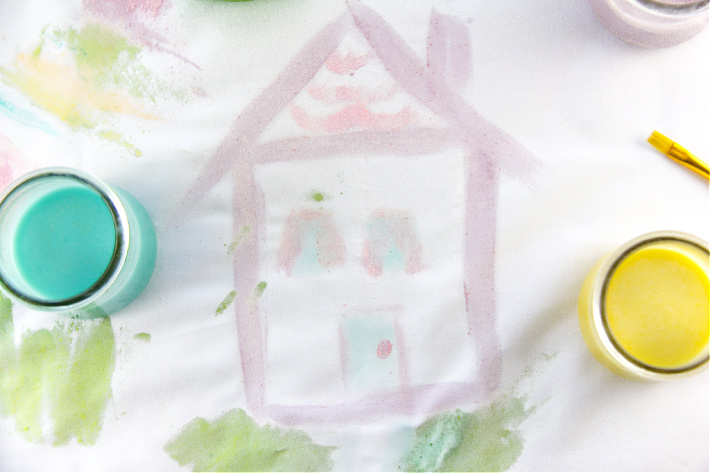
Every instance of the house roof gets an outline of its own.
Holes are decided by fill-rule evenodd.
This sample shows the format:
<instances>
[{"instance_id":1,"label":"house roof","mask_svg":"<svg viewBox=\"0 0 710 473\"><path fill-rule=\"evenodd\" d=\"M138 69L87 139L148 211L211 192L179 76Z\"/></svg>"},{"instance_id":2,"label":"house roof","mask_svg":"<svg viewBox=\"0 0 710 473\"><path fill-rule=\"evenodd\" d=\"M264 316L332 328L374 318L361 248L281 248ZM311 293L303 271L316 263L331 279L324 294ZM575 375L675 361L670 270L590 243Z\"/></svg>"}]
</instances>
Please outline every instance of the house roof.
<instances>
[{"instance_id":1,"label":"house roof","mask_svg":"<svg viewBox=\"0 0 710 473\"><path fill-rule=\"evenodd\" d=\"M445 70L447 66L440 56L445 49L446 33L452 31L452 27L437 28L437 23L452 23L450 18L433 11L429 37L429 62L423 62L390 25L375 12L356 0L347 0L348 11L319 32L264 91L244 109L212 156L186 196L186 203L197 201L228 173L237 160L252 155L259 137L279 113L284 110L317 73L350 30L354 28L362 34L387 71L402 88L449 124L450 129L445 131L417 130L414 135L421 135L424 147L428 148L439 139L446 143L454 141L465 146L472 156L483 159L507 172L520 175L535 163L535 158L515 140L479 115L450 84ZM397 137L413 133L410 129L370 134L363 142L371 144L381 140L397 141ZM358 132L337 135L344 143L353 142ZM453 30L459 42L468 41L467 32ZM293 143L284 140L280 148L289 149ZM280 146L272 144L272 151Z\"/></svg>"}]
</instances>

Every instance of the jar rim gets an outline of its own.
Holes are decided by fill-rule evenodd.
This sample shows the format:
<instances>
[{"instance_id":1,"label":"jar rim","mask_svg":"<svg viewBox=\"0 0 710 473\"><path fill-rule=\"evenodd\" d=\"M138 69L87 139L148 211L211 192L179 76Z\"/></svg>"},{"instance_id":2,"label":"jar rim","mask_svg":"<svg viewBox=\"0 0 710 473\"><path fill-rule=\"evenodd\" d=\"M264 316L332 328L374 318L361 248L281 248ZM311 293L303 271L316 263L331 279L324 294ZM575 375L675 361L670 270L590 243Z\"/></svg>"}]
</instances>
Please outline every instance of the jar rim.
<instances>
[{"instance_id":1,"label":"jar rim","mask_svg":"<svg viewBox=\"0 0 710 473\"><path fill-rule=\"evenodd\" d=\"M628 242L609 255L600 268L594 282L592 301L592 316L594 327L606 351L615 358L616 362L632 373L648 378L663 379L668 377L691 372L701 368L707 364L710 358L708 354L695 361L677 368L662 368L645 363L633 357L615 340L607 320L605 309L606 292L611 278L617 268L627 257L641 248L661 242L676 242L692 246L704 253L710 255L707 242L693 235L681 232L661 231L642 235Z\"/></svg>"},{"instance_id":2,"label":"jar rim","mask_svg":"<svg viewBox=\"0 0 710 473\"><path fill-rule=\"evenodd\" d=\"M639 5L647 9L655 12L668 14L672 15L677 14L696 14L697 12L708 8L710 0L697 0L690 2L679 2L659 0L635 0Z\"/></svg>"},{"instance_id":3,"label":"jar rim","mask_svg":"<svg viewBox=\"0 0 710 473\"><path fill-rule=\"evenodd\" d=\"M9 282L2 273L3 269L0 264L0 285L11 294L25 303L40 309L60 311L72 310L87 306L101 296L112 284L117 278L127 259L129 243L129 226L126 211L118 195L104 182L90 174L79 170L65 167L50 167L39 169L20 177L6 188L0 195L0 220L7 206L11 205L14 196L18 196L34 183L49 178L64 178L76 181L96 192L102 199L110 211L113 220L115 232L115 241L114 250L107 268L94 284L80 294L64 299L51 300L39 299L19 289Z\"/></svg>"}]
</instances>

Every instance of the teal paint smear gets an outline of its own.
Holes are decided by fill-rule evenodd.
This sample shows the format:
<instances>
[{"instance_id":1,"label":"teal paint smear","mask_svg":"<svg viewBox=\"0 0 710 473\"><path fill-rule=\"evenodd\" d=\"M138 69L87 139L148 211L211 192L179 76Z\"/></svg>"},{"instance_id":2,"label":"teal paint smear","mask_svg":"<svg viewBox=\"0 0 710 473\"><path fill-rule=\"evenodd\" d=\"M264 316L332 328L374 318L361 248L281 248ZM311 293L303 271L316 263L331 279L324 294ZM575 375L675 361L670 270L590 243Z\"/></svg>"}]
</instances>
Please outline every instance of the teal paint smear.
<instances>
[{"instance_id":1,"label":"teal paint smear","mask_svg":"<svg viewBox=\"0 0 710 473\"><path fill-rule=\"evenodd\" d=\"M237 290L231 290L221 302L217 308L215 312L215 316L221 315L233 302L237 294Z\"/></svg>"},{"instance_id":2,"label":"teal paint smear","mask_svg":"<svg viewBox=\"0 0 710 473\"><path fill-rule=\"evenodd\" d=\"M383 266L385 270L392 272L403 272L405 268L405 256L403 252L394 245L391 245L389 249L385 252L383 260Z\"/></svg>"},{"instance_id":3,"label":"teal paint smear","mask_svg":"<svg viewBox=\"0 0 710 473\"><path fill-rule=\"evenodd\" d=\"M439 415L428 420L417 429L414 444L404 456L400 469L411 471L505 471L516 462L523 449L523 439L520 433L514 429L534 412L535 408L526 409L525 405L526 399L522 397L501 397L488 406L470 413L459 410Z\"/></svg>"},{"instance_id":4,"label":"teal paint smear","mask_svg":"<svg viewBox=\"0 0 710 473\"><path fill-rule=\"evenodd\" d=\"M296 430L283 430L268 425L259 427L242 409L232 409L212 422L199 417L186 424L178 435L164 446L165 452L182 466L191 464L194 471L328 471L333 468L332 453L336 447L316 445L306 433Z\"/></svg>"},{"instance_id":5,"label":"teal paint smear","mask_svg":"<svg viewBox=\"0 0 710 473\"><path fill-rule=\"evenodd\" d=\"M0 111L9 118L25 126L37 129L45 132L54 136L58 135L57 131L31 111L15 103L0 93Z\"/></svg>"},{"instance_id":6,"label":"teal paint smear","mask_svg":"<svg viewBox=\"0 0 710 473\"><path fill-rule=\"evenodd\" d=\"M347 342L347 349L349 377L354 387L362 390L371 388L380 389L392 386L399 382L398 348L394 326L391 321L375 314L367 317L349 318L344 322L344 331ZM378 357L378 344L384 340L388 340L392 345L392 352L384 359Z\"/></svg>"},{"instance_id":7,"label":"teal paint smear","mask_svg":"<svg viewBox=\"0 0 710 473\"><path fill-rule=\"evenodd\" d=\"M295 274L315 274L323 272L323 268L319 261L319 252L317 240L318 229L312 224L304 233L302 241L302 251L295 266Z\"/></svg>"},{"instance_id":8,"label":"teal paint smear","mask_svg":"<svg viewBox=\"0 0 710 473\"><path fill-rule=\"evenodd\" d=\"M92 445L97 441L102 427L104 413L112 394L111 383L115 362L115 340L110 320L107 316L94 321L70 322L58 322L53 328L27 332L23 336L19 347L15 347L15 333L11 302L6 298L0 296L0 407L0 415L14 420L16 429L26 440L36 443L50 443L56 446L66 445L75 438L79 444Z\"/></svg>"}]
</instances>

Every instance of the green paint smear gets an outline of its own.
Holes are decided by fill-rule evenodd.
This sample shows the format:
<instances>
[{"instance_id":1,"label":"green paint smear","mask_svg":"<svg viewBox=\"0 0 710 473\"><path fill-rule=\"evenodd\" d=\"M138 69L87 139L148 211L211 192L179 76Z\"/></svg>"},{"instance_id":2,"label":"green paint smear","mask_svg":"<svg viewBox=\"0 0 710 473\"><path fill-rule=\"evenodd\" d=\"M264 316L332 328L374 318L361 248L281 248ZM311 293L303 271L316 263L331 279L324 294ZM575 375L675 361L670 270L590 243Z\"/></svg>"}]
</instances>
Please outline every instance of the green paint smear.
<instances>
[{"instance_id":1,"label":"green paint smear","mask_svg":"<svg viewBox=\"0 0 710 473\"><path fill-rule=\"evenodd\" d=\"M81 321L81 328L76 328L75 322L61 321L53 328L25 332L18 348L14 343L15 334L11 302L6 298L0 296L0 408L0 415L14 419L16 428L28 441L39 443L51 443L56 446L68 444L75 437L80 444L89 445L96 443L102 426L103 416L111 394L111 380L114 369L115 357L114 334L109 317L91 321Z\"/></svg>"},{"instance_id":2,"label":"green paint smear","mask_svg":"<svg viewBox=\"0 0 710 473\"><path fill-rule=\"evenodd\" d=\"M241 409L232 409L213 422L198 417L189 422L176 437L164 446L164 451L181 465L192 464L193 471L324 471L331 470L333 466L331 455L335 448L314 444L308 435L298 430L283 430L267 425L262 427L258 425Z\"/></svg>"},{"instance_id":3,"label":"green paint smear","mask_svg":"<svg viewBox=\"0 0 710 473\"><path fill-rule=\"evenodd\" d=\"M268 284L264 281L260 281L257 285L255 292L255 296L258 298L262 296Z\"/></svg>"},{"instance_id":4,"label":"green paint smear","mask_svg":"<svg viewBox=\"0 0 710 473\"><path fill-rule=\"evenodd\" d=\"M216 309L215 316L222 314L233 302L237 294L237 290L231 290L227 295L222 301Z\"/></svg>"},{"instance_id":5,"label":"green paint smear","mask_svg":"<svg viewBox=\"0 0 710 473\"><path fill-rule=\"evenodd\" d=\"M318 193L313 194L313 199L318 202L322 201L324 198L323 194L318 192Z\"/></svg>"},{"instance_id":6,"label":"green paint smear","mask_svg":"<svg viewBox=\"0 0 710 473\"><path fill-rule=\"evenodd\" d=\"M414 444L404 457L403 462L404 468L409 471L505 471L515 463L523 449L523 440L519 432L513 429L532 414L535 408L525 409L525 398L503 397L486 407L470 413L459 410L443 414L428 420L416 430Z\"/></svg>"},{"instance_id":7,"label":"green paint smear","mask_svg":"<svg viewBox=\"0 0 710 473\"><path fill-rule=\"evenodd\" d=\"M250 231L250 227L245 225L241 229L234 242L231 243L227 249L227 254L230 255L234 253L238 247L244 240Z\"/></svg>"},{"instance_id":8,"label":"green paint smear","mask_svg":"<svg viewBox=\"0 0 710 473\"><path fill-rule=\"evenodd\" d=\"M150 342L152 338L151 334L147 333L136 333L133 338L138 341L145 342Z\"/></svg>"}]
</instances>

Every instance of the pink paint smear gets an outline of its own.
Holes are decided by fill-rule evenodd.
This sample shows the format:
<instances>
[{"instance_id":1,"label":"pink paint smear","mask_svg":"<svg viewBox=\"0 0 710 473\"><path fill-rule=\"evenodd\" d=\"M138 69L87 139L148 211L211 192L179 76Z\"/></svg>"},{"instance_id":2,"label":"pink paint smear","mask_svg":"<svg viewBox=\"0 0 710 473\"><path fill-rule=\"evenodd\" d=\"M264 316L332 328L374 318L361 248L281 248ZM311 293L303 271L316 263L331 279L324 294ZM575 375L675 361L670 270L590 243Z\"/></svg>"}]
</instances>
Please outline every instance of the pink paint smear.
<instances>
[{"instance_id":1,"label":"pink paint smear","mask_svg":"<svg viewBox=\"0 0 710 473\"><path fill-rule=\"evenodd\" d=\"M304 210L299 212L292 211L286 223L281 244L277 257L279 267L285 270L288 275L292 274L295 266L304 251L307 235L310 230L315 230L315 240L317 259L317 263L324 269L339 267L345 263L345 246L342 236L334 223L331 214L324 211Z\"/></svg>"},{"instance_id":2,"label":"pink paint smear","mask_svg":"<svg viewBox=\"0 0 710 473\"><path fill-rule=\"evenodd\" d=\"M367 104L386 101L392 99L401 89L395 86L388 88L384 87L380 87L370 90L358 87L348 86L337 86L333 87L323 86L312 86L307 90L310 97L328 104L334 104L344 102L358 102Z\"/></svg>"},{"instance_id":3,"label":"pink paint smear","mask_svg":"<svg viewBox=\"0 0 710 473\"><path fill-rule=\"evenodd\" d=\"M83 0L83 6L85 10L116 25L121 26L126 29L132 40L145 46L151 50L170 54L188 64L201 69L197 64L177 51L166 45L168 41L164 36L147 27L144 20L149 19L155 19L170 6L169 0Z\"/></svg>"},{"instance_id":4,"label":"pink paint smear","mask_svg":"<svg viewBox=\"0 0 710 473\"><path fill-rule=\"evenodd\" d=\"M395 113L373 113L362 103L357 103L346 106L338 112L326 117L312 117L301 107L292 104L290 109L291 115L298 126L307 130L318 130L330 133L340 133L354 128L392 131L401 129L412 123L416 117L415 113L406 107Z\"/></svg>"},{"instance_id":5,"label":"pink paint smear","mask_svg":"<svg viewBox=\"0 0 710 473\"><path fill-rule=\"evenodd\" d=\"M326 61L327 69L337 74L352 74L359 69L367 64L372 55L370 54L359 56L349 52L343 57L338 51L334 51Z\"/></svg>"},{"instance_id":6,"label":"pink paint smear","mask_svg":"<svg viewBox=\"0 0 710 473\"><path fill-rule=\"evenodd\" d=\"M382 210L374 213L370 218L368 237L365 243L362 257L363 265L370 276L378 276L382 274L385 266L385 254L393 247L404 256L404 269L407 274L413 274L425 269L422 260L422 247L412 225L408 213Z\"/></svg>"},{"instance_id":7,"label":"pink paint smear","mask_svg":"<svg viewBox=\"0 0 710 473\"><path fill-rule=\"evenodd\" d=\"M84 0L83 5L85 9L92 12L113 20L130 20L138 10L153 17L157 17L166 0Z\"/></svg>"},{"instance_id":8,"label":"pink paint smear","mask_svg":"<svg viewBox=\"0 0 710 473\"><path fill-rule=\"evenodd\" d=\"M22 156L14 147L11 141L0 133L0 190L4 189L20 175L30 170L30 166L26 163Z\"/></svg>"}]
</instances>

